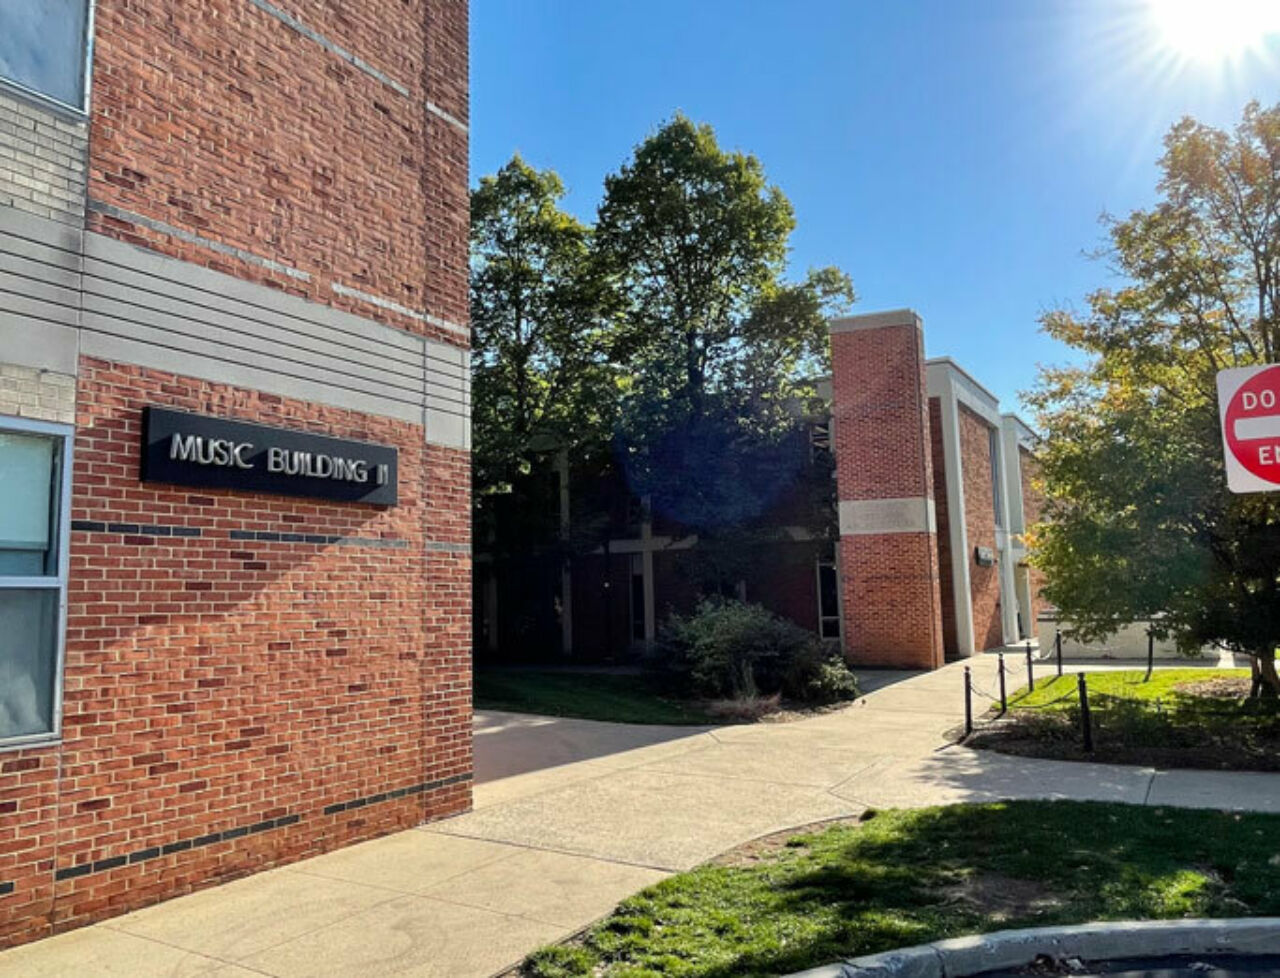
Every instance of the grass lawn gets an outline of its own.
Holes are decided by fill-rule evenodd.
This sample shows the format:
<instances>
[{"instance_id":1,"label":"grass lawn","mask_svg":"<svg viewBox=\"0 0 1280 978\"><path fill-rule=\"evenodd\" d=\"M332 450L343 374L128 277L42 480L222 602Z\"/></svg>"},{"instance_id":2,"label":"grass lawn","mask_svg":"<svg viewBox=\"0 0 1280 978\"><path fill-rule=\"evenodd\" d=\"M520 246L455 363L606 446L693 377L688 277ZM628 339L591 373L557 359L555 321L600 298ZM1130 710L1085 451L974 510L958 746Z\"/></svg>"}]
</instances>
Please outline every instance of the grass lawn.
<instances>
[{"instance_id":1,"label":"grass lawn","mask_svg":"<svg viewBox=\"0 0 1280 978\"><path fill-rule=\"evenodd\" d=\"M778 975L860 955L952 936L1004 928L1115 919L1280 915L1280 816L1232 814L1095 803L1016 802L875 813L862 821L752 844L701 868L666 880L629 899L576 942L539 950L525 962L523 974L537 978L696 976L702 978Z\"/></svg>"},{"instance_id":2,"label":"grass lawn","mask_svg":"<svg viewBox=\"0 0 1280 978\"><path fill-rule=\"evenodd\" d=\"M1246 699L1250 671L1192 668L1156 670L1148 681L1144 669L1088 673L1089 700L1093 719L1095 750L1091 755L1082 751L1077 680L1074 674L1037 683L1035 691L1020 689L1010 697L1010 712L1005 720L981 730L967 742L972 746L1023 755L1192 768L1259 770L1280 770L1280 704Z\"/></svg>"},{"instance_id":3,"label":"grass lawn","mask_svg":"<svg viewBox=\"0 0 1280 978\"><path fill-rule=\"evenodd\" d=\"M660 697L654 692L643 675L530 669L480 669L474 675L474 704L477 709L489 709L616 722L671 725L723 723L724 719L713 719L699 704Z\"/></svg>"},{"instance_id":4,"label":"grass lawn","mask_svg":"<svg viewBox=\"0 0 1280 978\"><path fill-rule=\"evenodd\" d=\"M1249 669L1223 669L1186 668L1182 669L1156 669L1147 681L1145 669L1088 673L1087 680L1090 697L1115 697L1143 701L1152 705L1158 700L1171 707L1193 700L1203 700L1184 687L1191 683L1192 690L1207 680L1233 680L1247 693L1250 677ZM1037 688L1030 692L1024 686L1010 697L1010 704L1014 709L1047 706L1060 710L1067 710L1076 703L1077 675L1073 672L1063 676L1037 682ZM1231 688L1221 684L1224 692ZM1223 703L1217 702L1215 706L1220 708Z\"/></svg>"}]
</instances>

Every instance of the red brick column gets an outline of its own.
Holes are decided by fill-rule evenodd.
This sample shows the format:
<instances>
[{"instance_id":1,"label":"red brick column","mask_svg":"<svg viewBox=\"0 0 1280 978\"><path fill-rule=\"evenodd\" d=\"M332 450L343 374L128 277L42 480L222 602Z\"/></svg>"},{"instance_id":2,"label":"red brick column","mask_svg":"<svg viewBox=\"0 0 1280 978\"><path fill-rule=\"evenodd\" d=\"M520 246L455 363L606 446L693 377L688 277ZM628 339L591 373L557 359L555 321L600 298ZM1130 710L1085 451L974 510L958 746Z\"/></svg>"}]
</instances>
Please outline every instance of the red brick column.
<instances>
[{"instance_id":1,"label":"red brick column","mask_svg":"<svg viewBox=\"0 0 1280 978\"><path fill-rule=\"evenodd\" d=\"M839 555L845 654L852 663L903 668L937 668L943 661L938 555L921 322L912 310L899 310L835 320L830 324L833 374L833 445L836 459L840 530Z\"/></svg>"}]
</instances>

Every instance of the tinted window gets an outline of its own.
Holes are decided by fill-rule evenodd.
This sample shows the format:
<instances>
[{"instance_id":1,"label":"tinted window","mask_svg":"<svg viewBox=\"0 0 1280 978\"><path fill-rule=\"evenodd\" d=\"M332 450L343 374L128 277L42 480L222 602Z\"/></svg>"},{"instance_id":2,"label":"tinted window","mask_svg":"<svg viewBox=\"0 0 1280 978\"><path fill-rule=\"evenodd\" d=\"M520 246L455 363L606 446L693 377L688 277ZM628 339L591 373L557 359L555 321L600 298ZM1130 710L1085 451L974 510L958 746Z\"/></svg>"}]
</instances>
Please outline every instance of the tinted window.
<instances>
[{"instance_id":1,"label":"tinted window","mask_svg":"<svg viewBox=\"0 0 1280 978\"><path fill-rule=\"evenodd\" d=\"M62 492L67 442L63 436L36 430L0 430L0 743L17 738L43 738L55 732L61 631L60 610L66 587L63 522L66 502ZM31 422L31 429L52 427Z\"/></svg>"},{"instance_id":2,"label":"tinted window","mask_svg":"<svg viewBox=\"0 0 1280 978\"><path fill-rule=\"evenodd\" d=\"M88 0L0 0L0 76L19 85L76 108L83 106L87 8Z\"/></svg>"},{"instance_id":3,"label":"tinted window","mask_svg":"<svg viewBox=\"0 0 1280 978\"><path fill-rule=\"evenodd\" d=\"M57 574L55 549L59 442L52 438L0 430L0 497L4 502L0 509L0 575L32 577Z\"/></svg>"}]
</instances>

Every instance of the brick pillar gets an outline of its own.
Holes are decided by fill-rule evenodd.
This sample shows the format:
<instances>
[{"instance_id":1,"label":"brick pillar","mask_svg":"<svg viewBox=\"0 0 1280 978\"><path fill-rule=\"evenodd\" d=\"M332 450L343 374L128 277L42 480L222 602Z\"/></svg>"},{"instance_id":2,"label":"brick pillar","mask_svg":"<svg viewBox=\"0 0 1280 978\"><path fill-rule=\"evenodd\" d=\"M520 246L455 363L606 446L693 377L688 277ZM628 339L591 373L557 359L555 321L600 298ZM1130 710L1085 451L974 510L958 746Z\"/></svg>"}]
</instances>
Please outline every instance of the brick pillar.
<instances>
[{"instance_id":1,"label":"brick pillar","mask_svg":"<svg viewBox=\"0 0 1280 978\"><path fill-rule=\"evenodd\" d=\"M839 557L845 654L852 664L933 669L943 664L940 587L921 319L909 309L837 319L830 324L833 369L832 432L836 462L840 536Z\"/></svg>"}]
</instances>

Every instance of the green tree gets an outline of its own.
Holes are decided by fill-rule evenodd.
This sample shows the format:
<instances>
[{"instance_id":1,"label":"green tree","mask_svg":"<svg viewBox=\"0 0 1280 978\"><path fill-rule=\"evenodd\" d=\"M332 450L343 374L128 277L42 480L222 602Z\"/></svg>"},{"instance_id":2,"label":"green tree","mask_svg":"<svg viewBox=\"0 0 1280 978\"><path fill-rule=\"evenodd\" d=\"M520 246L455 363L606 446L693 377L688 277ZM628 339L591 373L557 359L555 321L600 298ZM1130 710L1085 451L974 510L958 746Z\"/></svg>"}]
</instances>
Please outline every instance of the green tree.
<instances>
[{"instance_id":1,"label":"green tree","mask_svg":"<svg viewBox=\"0 0 1280 978\"><path fill-rule=\"evenodd\" d=\"M478 498L510 492L519 480L547 462L548 452L558 448L578 449L585 441L606 441L613 422L616 368L610 363L610 291L607 281L595 272L589 253L590 229L558 207L565 189L555 172L537 170L516 156L495 175L483 177L471 197L471 306L473 379L474 480Z\"/></svg>"},{"instance_id":2,"label":"green tree","mask_svg":"<svg viewBox=\"0 0 1280 978\"><path fill-rule=\"evenodd\" d=\"M616 415L617 367L610 361L614 302L608 280L597 272L590 253L591 230L559 207L565 189L555 172L535 169L516 156L494 175L483 177L471 194L471 268L470 301L472 332L474 537L491 562L488 570L500 582L503 622L499 630L507 643L551 648L557 640L556 607L562 562L573 545L561 533L559 502L560 465L569 460L577 467L606 464Z\"/></svg>"},{"instance_id":3,"label":"green tree","mask_svg":"<svg viewBox=\"0 0 1280 978\"><path fill-rule=\"evenodd\" d=\"M637 494L648 498L656 512L699 532L705 540L713 532L732 531L738 539L806 469L808 446L795 440L797 422L816 407L814 380L828 364L827 318L847 308L854 296L848 276L833 267L813 271L800 283L782 279L794 218L791 205L777 187L769 184L757 157L721 149L711 128L678 115L640 143L630 161L607 179L593 243L601 263L621 289L625 310L618 346L630 369L623 390L618 455L628 483Z\"/></svg>"},{"instance_id":4,"label":"green tree","mask_svg":"<svg viewBox=\"0 0 1280 978\"><path fill-rule=\"evenodd\" d=\"M1232 495L1226 488L1214 376L1221 369L1276 361L1280 338L1280 106L1265 109L1254 103L1232 133L1184 119L1166 135L1157 205L1110 224L1109 257L1125 284L1092 293L1085 315L1054 311L1042 319L1048 333L1087 355L1083 366L1045 370L1031 399L1046 437L1039 459L1046 493L1045 521L1032 534L1038 562L1046 574L1046 595L1088 638L1158 614L1156 630L1188 650L1210 644L1254 657L1255 692L1279 692L1274 653L1280 641L1280 498L1274 495Z\"/></svg>"}]
</instances>

